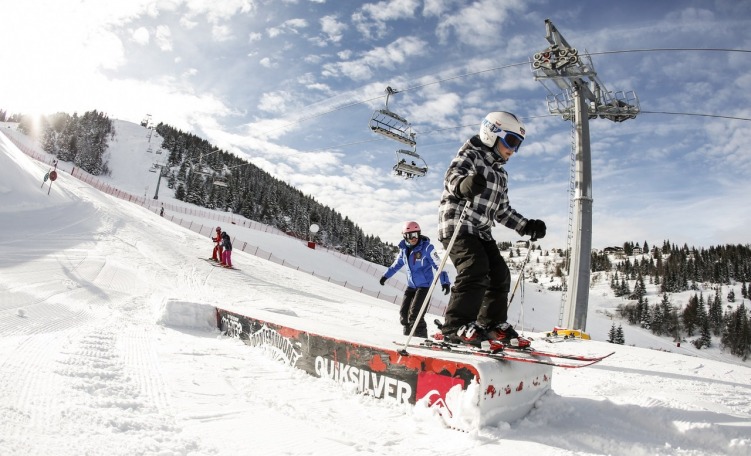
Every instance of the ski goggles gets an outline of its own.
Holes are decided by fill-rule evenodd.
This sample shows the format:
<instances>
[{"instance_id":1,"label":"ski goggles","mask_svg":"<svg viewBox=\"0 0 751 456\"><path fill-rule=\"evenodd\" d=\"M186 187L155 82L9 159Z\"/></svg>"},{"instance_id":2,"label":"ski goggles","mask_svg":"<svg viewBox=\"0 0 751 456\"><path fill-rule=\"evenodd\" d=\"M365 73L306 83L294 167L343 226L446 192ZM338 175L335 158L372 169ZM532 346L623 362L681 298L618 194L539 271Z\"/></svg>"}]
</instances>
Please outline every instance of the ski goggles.
<instances>
[{"instance_id":1,"label":"ski goggles","mask_svg":"<svg viewBox=\"0 0 751 456\"><path fill-rule=\"evenodd\" d=\"M504 145L504 146L517 152L520 146L524 139L515 133L502 131L499 133L505 133L505 135L500 135L498 136L501 141Z\"/></svg>"},{"instance_id":2,"label":"ski goggles","mask_svg":"<svg viewBox=\"0 0 751 456\"><path fill-rule=\"evenodd\" d=\"M403 236L405 240L416 239L418 239L420 235L420 231L417 231L413 232L403 233Z\"/></svg>"},{"instance_id":3,"label":"ski goggles","mask_svg":"<svg viewBox=\"0 0 751 456\"><path fill-rule=\"evenodd\" d=\"M524 138L522 136L515 133L504 130L498 126L489 122L485 119L483 124L488 126L486 127L499 138L504 145L506 147L517 152Z\"/></svg>"}]
</instances>

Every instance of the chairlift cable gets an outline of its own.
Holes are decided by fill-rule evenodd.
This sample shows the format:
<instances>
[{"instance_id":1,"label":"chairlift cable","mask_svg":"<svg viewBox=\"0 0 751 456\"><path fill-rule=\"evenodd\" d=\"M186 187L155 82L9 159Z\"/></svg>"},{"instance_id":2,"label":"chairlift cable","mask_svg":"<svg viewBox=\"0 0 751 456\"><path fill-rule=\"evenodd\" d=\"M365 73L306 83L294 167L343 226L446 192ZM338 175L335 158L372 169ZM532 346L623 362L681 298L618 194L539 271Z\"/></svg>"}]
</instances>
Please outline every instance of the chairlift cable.
<instances>
[{"instance_id":1,"label":"chairlift cable","mask_svg":"<svg viewBox=\"0 0 751 456\"><path fill-rule=\"evenodd\" d=\"M751 53L751 50L726 48L646 48L644 49L618 50L610 51L586 52L585 54L592 56L593 55L602 55L624 53L651 52L664 52L668 51L672 52L695 51L718 52L728 52Z\"/></svg>"},{"instance_id":2,"label":"chairlift cable","mask_svg":"<svg viewBox=\"0 0 751 456\"><path fill-rule=\"evenodd\" d=\"M743 49L721 48L645 48L639 49L590 52L586 52L587 55L604 55L622 53L654 52L726 52L751 53L751 50ZM528 61L499 66L462 74L433 81L423 84L407 87L396 92L404 92L421 88L439 83L499 70L525 65L529 65ZM300 118L288 123L268 130L264 130L263 133L267 133L301 122L314 119L325 115L351 107L370 102L384 97L386 95L382 95L363 100L348 103L323 112ZM304 109L327 100L335 99L335 95L301 108Z\"/></svg>"},{"instance_id":3,"label":"chairlift cable","mask_svg":"<svg viewBox=\"0 0 751 456\"><path fill-rule=\"evenodd\" d=\"M651 111L641 110L640 113L645 114L660 114L667 115L690 116L717 118L732 120L751 121L751 118L739 117L714 114L679 112L661 111ZM345 143L304 151L302 152L315 152L335 149L367 143L386 141L382 138L370 139ZM469 124L465 125L438 128L425 131L414 130L416 134L424 135L451 130L465 128L475 128L478 124ZM519 116L519 118L524 120L558 116L550 114L545 115L529 116ZM422 148L423 150L431 145L423 145Z\"/></svg>"},{"instance_id":4,"label":"chairlift cable","mask_svg":"<svg viewBox=\"0 0 751 456\"><path fill-rule=\"evenodd\" d=\"M715 118L719 118L732 120L751 121L751 118L731 116L719 115L715 114L693 113L679 112L657 111L647 111L641 110L640 113L653 114L679 115L690 116L694 116Z\"/></svg>"}]
</instances>

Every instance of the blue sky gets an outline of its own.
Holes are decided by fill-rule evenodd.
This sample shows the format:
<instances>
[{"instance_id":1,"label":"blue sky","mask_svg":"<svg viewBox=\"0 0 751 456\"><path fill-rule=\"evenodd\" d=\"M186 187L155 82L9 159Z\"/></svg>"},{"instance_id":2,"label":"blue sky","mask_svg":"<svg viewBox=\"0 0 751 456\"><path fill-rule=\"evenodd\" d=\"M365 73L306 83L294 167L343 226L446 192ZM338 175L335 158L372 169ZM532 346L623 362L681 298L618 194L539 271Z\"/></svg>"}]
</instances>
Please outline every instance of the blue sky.
<instances>
[{"instance_id":1,"label":"blue sky","mask_svg":"<svg viewBox=\"0 0 751 456\"><path fill-rule=\"evenodd\" d=\"M675 48L751 50L751 1L649 1L615 2L398 0L371 3L315 0L186 0L93 2L35 0L4 3L0 23L6 41L0 48L0 110L28 113L104 111L111 117L139 123L147 112L160 121L196 134L250 161L357 222L366 232L396 243L403 220L416 219L431 238L435 236L443 173L462 142L475 133L485 113L495 110L513 111L527 124L527 140L509 163L511 205L526 217L544 219L550 231L542 247L566 247L572 124L548 113L545 87L533 78L528 59L547 47L544 20L550 18L572 47L591 53L595 71L608 90L635 90L643 111L636 119L618 123L598 119L590 122L593 182L593 247L602 247L627 241L656 243L665 240L699 246L749 242L751 180L750 121L715 117L657 114L661 112L695 113L750 119L751 111L751 52L671 51L611 52ZM384 106L386 85L401 92L389 99L389 108L410 120L416 133L417 151L430 167L427 177L406 181L390 174L400 144L372 133L367 125L373 111ZM516 233L500 226L493 231L497 240L517 240Z\"/></svg>"}]
</instances>

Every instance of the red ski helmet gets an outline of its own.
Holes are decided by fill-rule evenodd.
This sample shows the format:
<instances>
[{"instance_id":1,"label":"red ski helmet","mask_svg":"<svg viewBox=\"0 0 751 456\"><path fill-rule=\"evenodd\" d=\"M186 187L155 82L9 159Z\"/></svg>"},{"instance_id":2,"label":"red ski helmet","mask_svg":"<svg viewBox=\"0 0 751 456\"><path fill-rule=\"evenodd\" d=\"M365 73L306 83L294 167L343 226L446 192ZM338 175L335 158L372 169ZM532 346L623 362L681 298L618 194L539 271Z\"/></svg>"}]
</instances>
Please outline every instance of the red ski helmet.
<instances>
[{"instance_id":1,"label":"red ski helmet","mask_svg":"<svg viewBox=\"0 0 751 456\"><path fill-rule=\"evenodd\" d=\"M422 231L418 223L414 221L409 221L404 224L402 231L402 234L404 234L412 232L418 232Z\"/></svg>"},{"instance_id":2,"label":"red ski helmet","mask_svg":"<svg viewBox=\"0 0 751 456\"><path fill-rule=\"evenodd\" d=\"M217 226L216 229L217 232L221 232L221 227L219 226Z\"/></svg>"}]
</instances>

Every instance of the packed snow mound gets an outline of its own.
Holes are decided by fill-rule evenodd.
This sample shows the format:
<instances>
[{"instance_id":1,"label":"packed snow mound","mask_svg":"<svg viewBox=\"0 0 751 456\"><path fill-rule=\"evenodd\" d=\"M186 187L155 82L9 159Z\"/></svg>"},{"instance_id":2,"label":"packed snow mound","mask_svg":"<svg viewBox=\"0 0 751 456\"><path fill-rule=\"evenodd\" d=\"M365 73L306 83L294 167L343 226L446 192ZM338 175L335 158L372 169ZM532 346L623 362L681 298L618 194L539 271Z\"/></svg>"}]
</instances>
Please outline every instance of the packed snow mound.
<instances>
[{"instance_id":1,"label":"packed snow mound","mask_svg":"<svg viewBox=\"0 0 751 456\"><path fill-rule=\"evenodd\" d=\"M158 314L157 323L166 326L182 328L195 329L212 330L217 328L216 310L215 306L204 304L170 299L166 299L160 307Z\"/></svg>"}]
</instances>

